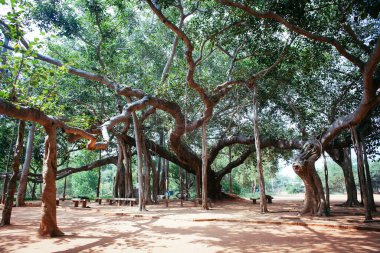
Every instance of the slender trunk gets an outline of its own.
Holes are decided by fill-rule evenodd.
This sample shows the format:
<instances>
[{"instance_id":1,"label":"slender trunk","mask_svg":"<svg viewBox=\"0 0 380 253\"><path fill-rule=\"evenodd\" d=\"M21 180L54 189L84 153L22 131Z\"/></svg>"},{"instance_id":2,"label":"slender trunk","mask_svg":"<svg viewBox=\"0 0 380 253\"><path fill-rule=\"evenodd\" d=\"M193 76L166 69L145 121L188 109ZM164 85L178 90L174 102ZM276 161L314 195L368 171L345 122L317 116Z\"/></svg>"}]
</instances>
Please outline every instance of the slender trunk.
<instances>
[{"instance_id":1,"label":"slender trunk","mask_svg":"<svg viewBox=\"0 0 380 253\"><path fill-rule=\"evenodd\" d=\"M66 198L65 199L66 195L67 180L67 175L64 179L64 183L63 196L62 197L64 201Z\"/></svg>"},{"instance_id":2,"label":"slender trunk","mask_svg":"<svg viewBox=\"0 0 380 253\"><path fill-rule=\"evenodd\" d=\"M12 175L9 181L8 188L5 199L4 206L2 214L2 218L0 226L9 225L10 225L11 215L13 206L14 196L16 189L17 178L19 170L20 164L20 158L23 151L23 141L25 129L25 121L20 121L19 124L18 131L18 135L15 148L12 165Z\"/></svg>"},{"instance_id":3,"label":"slender trunk","mask_svg":"<svg viewBox=\"0 0 380 253\"><path fill-rule=\"evenodd\" d=\"M327 215L330 215L330 194L328 180L328 169L326 159L324 152L323 151L324 167L325 181L326 197L326 203Z\"/></svg>"},{"instance_id":4,"label":"slender trunk","mask_svg":"<svg viewBox=\"0 0 380 253\"><path fill-rule=\"evenodd\" d=\"M121 173L122 168L123 164L123 155L121 146L121 142L120 138L117 137L117 150L118 156L117 165L117 169L114 182L113 196L116 198L120 197L119 196L119 193Z\"/></svg>"},{"instance_id":5,"label":"slender trunk","mask_svg":"<svg viewBox=\"0 0 380 253\"><path fill-rule=\"evenodd\" d=\"M157 174L159 182L158 188L159 187L158 191L160 195L165 195L165 179L164 172L162 164L162 159L159 155L158 160L158 170ZM160 132L159 136L159 143L163 148L164 139L163 141L164 136L163 132Z\"/></svg>"},{"instance_id":6,"label":"slender trunk","mask_svg":"<svg viewBox=\"0 0 380 253\"><path fill-rule=\"evenodd\" d=\"M8 174L5 174L3 181L2 194L0 202L0 204L4 204L5 202L6 195L6 191L8 183Z\"/></svg>"},{"instance_id":7,"label":"slender trunk","mask_svg":"<svg viewBox=\"0 0 380 253\"><path fill-rule=\"evenodd\" d=\"M330 156L342 169L345 181L345 185L347 194L347 199L345 203L342 205L351 207L354 206L360 206L360 204L357 198L357 190L353 174L352 168L351 153L351 149L349 148L340 148L342 149L327 150Z\"/></svg>"},{"instance_id":8,"label":"slender trunk","mask_svg":"<svg viewBox=\"0 0 380 253\"><path fill-rule=\"evenodd\" d=\"M186 200L190 199L189 198L189 174L186 170L185 177L185 186L186 196Z\"/></svg>"},{"instance_id":9,"label":"slender trunk","mask_svg":"<svg viewBox=\"0 0 380 253\"><path fill-rule=\"evenodd\" d=\"M163 168L165 172L165 204L167 208L169 204L169 185L168 168L168 160L164 159L163 162Z\"/></svg>"},{"instance_id":10,"label":"slender trunk","mask_svg":"<svg viewBox=\"0 0 380 253\"><path fill-rule=\"evenodd\" d=\"M9 181L8 174L8 168L11 161L13 148L13 144L15 136L16 126L15 128L14 126L12 135L11 140L11 142L9 148L8 157L6 167L6 174L4 178L3 183L2 195L0 203L3 204L5 203L6 193L8 186Z\"/></svg>"},{"instance_id":11,"label":"slender trunk","mask_svg":"<svg viewBox=\"0 0 380 253\"><path fill-rule=\"evenodd\" d=\"M372 181L370 173L368 160L365 143L364 138L362 138L362 141L361 141L363 153L365 173L366 180L368 191L368 196L369 204L371 211L376 212L376 207L373 194L373 190Z\"/></svg>"},{"instance_id":12,"label":"slender trunk","mask_svg":"<svg viewBox=\"0 0 380 253\"><path fill-rule=\"evenodd\" d=\"M147 204L152 204L151 193L150 183L151 159L150 154L145 144L145 138L141 138L143 139L143 144L142 142L143 148L144 160L145 164L144 177L144 188L145 196L144 196L146 205Z\"/></svg>"},{"instance_id":13,"label":"slender trunk","mask_svg":"<svg viewBox=\"0 0 380 253\"><path fill-rule=\"evenodd\" d=\"M208 156L207 137L207 124L208 120L205 119L202 125L202 207L203 209L208 210L209 208L207 202L208 197L207 194L207 176Z\"/></svg>"},{"instance_id":14,"label":"slender trunk","mask_svg":"<svg viewBox=\"0 0 380 253\"><path fill-rule=\"evenodd\" d=\"M100 191L101 175L101 167L99 167L98 170L98 177L97 184L96 193L96 197L99 198L100 196ZM101 158L101 150L99 150L99 161ZM65 178L65 183L66 181L66 176Z\"/></svg>"},{"instance_id":15,"label":"slender trunk","mask_svg":"<svg viewBox=\"0 0 380 253\"><path fill-rule=\"evenodd\" d=\"M173 40L173 41L171 53L169 57L162 73L161 82L162 83L164 83L166 80L168 76L168 73L175 56L177 47L179 42L179 38L176 34ZM183 12L181 12L179 26L178 24L179 29L182 29L185 17L183 14Z\"/></svg>"},{"instance_id":16,"label":"slender trunk","mask_svg":"<svg viewBox=\"0 0 380 253\"><path fill-rule=\"evenodd\" d=\"M26 151L25 158L21 175L20 180L18 191L16 202L16 206L24 206L25 204L25 193L26 195L28 177L30 165L33 153L33 147L35 128L35 123L32 123L29 130L28 137L27 147Z\"/></svg>"},{"instance_id":17,"label":"slender trunk","mask_svg":"<svg viewBox=\"0 0 380 253\"><path fill-rule=\"evenodd\" d=\"M56 126L52 126L46 127L45 125L45 129L47 136L45 140L45 148L43 166L43 176L42 199L42 214L39 231L40 235L45 236L47 235L51 237L60 236L64 233L60 231L57 225L56 210L56 185L57 163L57 149L56 130Z\"/></svg>"},{"instance_id":18,"label":"slender trunk","mask_svg":"<svg viewBox=\"0 0 380 253\"><path fill-rule=\"evenodd\" d=\"M124 159L125 175L124 174L125 188L125 197L132 197L133 193L132 175L131 172L131 162L130 164L131 156L129 151L129 147L126 147L125 143L123 143L122 148L123 155Z\"/></svg>"},{"instance_id":19,"label":"slender trunk","mask_svg":"<svg viewBox=\"0 0 380 253\"><path fill-rule=\"evenodd\" d=\"M265 185L263 170L262 165L262 157L260 143L260 136L258 122L258 113L257 92L257 88L256 84L253 84L251 89L253 94L253 126L254 130L255 146L256 150L257 166L257 170L259 175L260 195L260 208L262 213L268 212L266 200Z\"/></svg>"},{"instance_id":20,"label":"slender trunk","mask_svg":"<svg viewBox=\"0 0 380 253\"><path fill-rule=\"evenodd\" d=\"M201 198L201 183L200 185L201 179L201 172L198 170L197 170L195 175L196 183L195 185L196 189L196 198L199 199Z\"/></svg>"},{"instance_id":21,"label":"slender trunk","mask_svg":"<svg viewBox=\"0 0 380 253\"><path fill-rule=\"evenodd\" d=\"M31 193L31 196L32 200L38 199L36 197L35 190L36 192L36 187L37 183L35 182L34 181Z\"/></svg>"},{"instance_id":22,"label":"slender trunk","mask_svg":"<svg viewBox=\"0 0 380 253\"><path fill-rule=\"evenodd\" d=\"M180 185L180 197L181 207L183 207L183 201L184 197L183 190L183 182L182 171L182 167L179 167L179 171Z\"/></svg>"},{"instance_id":23,"label":"slender trunk","mask_svg":"<svg viewBox=\"0 0 380 253\"><path fill-rule=\"evenodd\" d=\"M159 175L155 165L154 164L152 160L151 161L151 167L153 180L152 185L152 190L153 200L156 205L158 202L159 183Z\"/></svg>"},{"instance_id":24,"label":"slender trunk","mask_svg":"<svg viewBox=\"0 0 380 253\"><path fill-rule=\"evenodd\" d=\"M361 186L362 192L362 198L364 206L365 212L365 220L367 221L372 220L372 215L369 201L368 196L368 190L366 182L364 165L363 158L363 154L362 147L359 142L359 140L356 129L353 127L351 127L351 133L357 158L357 164L359 177L359 181Z\"/></svg>"},{"instance_id":25,"label":"slender trunk","mask_svg":"<svg viewBox=\"0 0 380 253\"><path fill-rule=\"evenodd\" d=\"M233 193L232 186L232 170L229 174L229 193L231 194ZM229 163L231 163L231 146L229 146Z\"/></svg>"},{"instance_id":26,"label":"slender trunk","mask_svg":"<svg viewBox=\"0 0 380 253\"><path fill-rule=\"evenodd\" d=\"M140 122L135 112L132 112L132 115L134 130L136 142L138 173L138 180L139 186L138 191L139 197L138 195L139 203L139 211L143 211L147 209L145 207L144 192L143 171L143 150L142 141L143 143L142 136ZM129 98L129 103L131 102Z\"/></svg>"}]
</instances>

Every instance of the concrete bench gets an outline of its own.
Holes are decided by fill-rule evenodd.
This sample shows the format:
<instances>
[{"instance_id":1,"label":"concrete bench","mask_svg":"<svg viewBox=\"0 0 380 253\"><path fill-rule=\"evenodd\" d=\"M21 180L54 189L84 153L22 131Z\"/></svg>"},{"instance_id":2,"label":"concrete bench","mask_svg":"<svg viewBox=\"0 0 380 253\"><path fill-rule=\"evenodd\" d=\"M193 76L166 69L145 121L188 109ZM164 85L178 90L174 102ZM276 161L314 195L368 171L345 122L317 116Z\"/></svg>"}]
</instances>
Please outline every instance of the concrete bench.
<instances>
[{"instance_id":1,"label":"concrete bench","mask_svg":"<svg viewBox=\"0 0 380 253\"><path fill-rule=\"evenodd\" d=\"M119 204L117 205L120 206L124 203L122 202L129 202L131 207L132 205L133 207L133 203L137 203L137 198L111 198L106 200L110 203L108 204L111 205L114 203L115 203Z\"/></svg>"},{"instance_id":2,"label":"concrete bench","mask_svg":"<svg viewBox=\"0 0 380 253\"><path fill-rule=\"evenodd\" d=\"M266 195L266 202L271 204L273 199L274 199L272 196L268 195ZM253 204L256 204L258 199L259 200L260 200L260 196L259 198L250 198L251 201L252 199Z\"/></svg>"},{"instance_id":3,"label":"concrete bench","mask_svg":"<svg viewBox=\"0 0 380 253\"><path fill-rule=\"evenodd\" d=\"M83 204L82 205L82 208L86 208L87 206L87 201L90 201L87 199L72 199L73 204L74 202L74 207L78 207L79 203Z\"/></svg>"}]
</instances>

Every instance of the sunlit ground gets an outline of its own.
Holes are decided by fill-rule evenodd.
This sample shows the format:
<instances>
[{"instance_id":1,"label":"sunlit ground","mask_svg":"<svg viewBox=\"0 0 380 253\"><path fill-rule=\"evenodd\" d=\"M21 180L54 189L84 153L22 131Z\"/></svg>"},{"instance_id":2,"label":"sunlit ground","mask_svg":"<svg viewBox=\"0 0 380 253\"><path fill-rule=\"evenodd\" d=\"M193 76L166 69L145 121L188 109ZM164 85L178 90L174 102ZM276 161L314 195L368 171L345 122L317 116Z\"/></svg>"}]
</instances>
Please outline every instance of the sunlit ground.
<instances>
[{"instance_id":1,"label":"sunlit ground","mask_svg":"<svg viewBox=\"0 0 380 253\"><path fill-rule=\"evenodd\" d=\"M333 206L333 216L326 218L297 217L297 212L302 204L301 197L275 196L274 203L268 207L271 213L263 215L259 213L259 205L253 205L248 201L229 201L217 202L211 211L204 211L187 201L184 207L180 207L179 202L171 203L168 209L163 204L156 206L148 206L149 211L141 214L133 207L98 206L95 202L90 204L91 208L73 208L71 202L67 201L58 208L58 218L59 226L66 236L57 238L40 238L36 232L39 224L40 208L34 207L14 208L12 219L12 226L0 228L0 252L181 252L339 252L379 252L380 246L380 232L353 229L357 226L364 226L363 222L362 208L352 208L347 211L340 207ZM345 198L341 196L333 196L333 204L339 203ZM380 224L376 222L364 225L380 230ZM376 202L380 203L380 196L376 195ZM376 219L380 220L379 215Z\"/></svg>"}]
</instances>

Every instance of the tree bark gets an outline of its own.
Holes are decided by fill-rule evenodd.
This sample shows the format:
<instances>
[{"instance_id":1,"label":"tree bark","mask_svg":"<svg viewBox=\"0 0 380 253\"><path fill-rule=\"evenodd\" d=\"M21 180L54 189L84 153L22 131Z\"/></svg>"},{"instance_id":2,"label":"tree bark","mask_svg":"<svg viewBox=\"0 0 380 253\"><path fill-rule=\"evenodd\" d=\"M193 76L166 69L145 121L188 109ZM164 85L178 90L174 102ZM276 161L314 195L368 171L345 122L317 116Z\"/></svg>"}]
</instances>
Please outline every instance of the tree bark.
<instances>
[{"instance_id":1,"label":"tree bark","mask_svg":"<svg viewBox=\"0 0 380 253\"><path fill-rule=\"evenodd\" d=\"M8 184L8 189L7 191L2 214L2 219L0 225L1 226L10 225L11 215L13 206L14 196L16 189L17 178L19 170L20 164L20 158L23 151L23 141L25 129L25 121L19 121L18 134L13 159L12 166L12 170L13 172Z\"/></svg>"},{"instance_id":2,"label":"tree bark","mask_svg":"<svg viewBox=\"0 0 380 253\"><path fill-rule=\"evenodd\" d=\"M8 174L7 173L4 177L3 181L2 190L2 194L0 202L0 204L4 204L5 202L7 188L8 182L9 184L8 180L9 182L8 178Z\"/></svg>"},{"instance_id":3,"label":"tree bark","mask_svg":"<svg viewBox=\"0 0 380 253\"><path fill-rule=\"evenodd\" d=\"M362 145L360 144L358 136L355 127L351 126L351 133L354 146L357 157L357 164L359 177L359 181L361 186L362 194L362 198L364 206L365 212L365 220L368 221L372 220L372 216L368 195L368 191L367 184L365 176L365 171L363 159L363 154Z\"/></svg>"},{"instance_id":4,"label":"tree bark","mask_svg":"<svg viewBox=\"0 0 380 253\"><path fill-rule=\"evenodd\" d=\"M17 197L16 202L16 206L24 206L25 204L25 196L27 188L28 177L30 165L33 153L33 146L35 130L35 123L32 123L29 130L28 137L27 147L25 157L25 159L20 179Z\"/></svg>"},{"instance_id":5,"label":"tree bark","mask_svg":"<svg viewBox=\"0 0 380 253\"><path fill-rule=\"evenodd\" d=\"M325 181L326 197L326 209L327 215L330 215L330 193L328 179L328 169L325 155L323 152L324 166Z\"/></svg>"},{"instance_id":6,"label":"tree bark","mask_svg":"<svg viewBox=\"0 0 380 253\"><path fill-rule=\"evenodd\" d=\"M101 176L101 167L99 167L98 170L98 177L97 184L96 193L96 197L99 198L100 196L100 192ZM99 150L99 161L101 158L101 150ZM65 186L66 184L66 176L65 178Z\"/></svg>"},{"instance_id":7,"label":"tree bark","mask_svg":"<svg viewBox=\"0 0 380 253\"><path fill-rule=\"evenodd\" d=\"M366 177L366 181L368 189L369 205L372 212L376 212L376 205L374 200L373 191L372 181L370 173L368 159L366 149L365 141L363 137L361 135L363 154L365 171Z\"/></svg>"},{"instance_id":8,"label":"tree bark","mask_svg":"<svg viewBox=\"0 0 380 253\"><path fill-rule=\"evenodd\" d=\"M143 146L142 141L143 143L141 128L139 120L135 112L133 112L132 115L134 130L136 142L137 158L138 176L139 190L138 188L139 197L138 195L139 203L139 211L144 211L146 210L145 206L144 191L143 168Z\"/></svg>"},{"instance_id":9,"label":"tree bark","mask_svg":"<svg viewBox=\"0 0 380 253\"><path fill-rule=\"evenodd\" d=\"M205 119L202 125L202 208L206 210L208 210L209 209L207 199L208 199L207 190L208 190L207 186L208 180L207 182L208 162L208 156L207 137L207 124L208 120Z\"/></svg>"},{"instance_id":10,"label":"tree bark","mask_svg":"<svg viewBox=\"0 0 380 253\"><path fill-rule=\"evenodd\" d=\"M125 179L124 177L125 185L125 197L127 197L128 198L133 196L133 185L132 180L131 161L131 154L130 147L123 143L122 148L125 166Z\"/></svg>"},{"instance_id":11,"label":"tree bark","mask_svg":"<svg viewBox=\"0 0 380 253\"><path fill-rule=\"evenodd\" d=\"M306 192L305 193L304 207L301 213L302 215L307 214L321 216L327 216L326 201L322 184L321 180L318 175L315 168L315 163L321 155L322 148L321 144L317 141L308 141L304 146L300 153L296 157L293 164L293 168L296 174L303 180L305 187Z\"/></svg>"},{"instance_id":12,"label":"tree bark","mask_svg":"<svg viewBox=\"0 0 380 253\"><path fill-rule=\"evenodd\" d=\"M262 157L261 150L260 137L258 121L258 112L257 91L257 86L254 82L250 87L251 90L253 94L253 123L255 142L256 153L257 163L257 170L259 175L260 195L260 208L262 213L264 213L268 212L267 205L265 189L265 184L263 171L262 164Z\"/></svg>"},{"instance_id":13,"label":"tree bark","mask_svg":"<svg viewBox=\"0 0 380 253\"><path fill-rule=\"evenodd\" d=\"M39 233L42 236L48 236L52 237L65 235L60 230L57 225L56 210L56 185L57 163L57 148L56 131L56 127L53 123L51 126L45 126L45 130L47 135L45 139L45 149L43 163L43 176L42 199L42 215L40 224Z\"/></svg>"},{"instance_id":14,"label":"tree bark","mask_svg":"<svg viewBox=\"0 0 380 253\"><path fill-rule=\"evenodd\" d=\"M229 193L231 194L233 193L232 186L232 172L230 172L229 175ZM229 163L231 163L231 146L229 146Z\"/></svg>"},{"instance_id":15,"label":"tree bark","mask_svg":"<svg viewBox=\"0 0 380 253\"><path fill-rule=\"evenodd\" d=\"M123 154L120 141L121 142L120 138L117 138L117 151L118 155L117 168L114 183L113 196L116 198L120 197L119 196L120 181L121 177L121 172L123 164Z\"/></svg>"},{"instance_id":16,"label":"tree bark","mask_svg":"<svg viewBox=\"0 0 380 253\"><path fill-rule=\"evenodd\" d=\"M186 170L185 175L185 184L186 200L190 199L189 198L189 174Z\"/></svg>"},{"instance_id":17,"label":"tree bark","mask_svg":"<svg viewBox=\"0 0 380 253\"><path fill-rule=\"evenodd\" d=\"M181 207L183 207L183 201L184 197L183 190L183 178L182 173L183 175L182 170L183 170L182 167L179 167L179 171L180 187L180 199Z\"/></svg>"},{"instance_id":18,"label":"tree bark","mask_svg":"<svg viewBox=\"0 0 380 253\"><path fill-rule=\"evenodd\" d=\"M148 204L152 204L153 202L151 198L150 176L151 166L151 159L150 154L145 144L144 138L142 138L143 140L142 144L143 146L144 162L145 166L144 175L144 187L145 197L144 195L145 203Z\"/></svg>"},{"instance_id":19,"label":"tree bark","mask_svg":"<svg viewBox=\"0 0 380 253\"><path fill-rule=\"evenodd\" d=\"M347 194L347 199L345 203L343 203L344 206L348 206L351 207L356 206L360 206L360 204L357 198L357 190L352 169L351 155L351 151L350 148L338 148L340 149L327 150L328 153L333 160L342 168L345 181L345 185Z\"/></svg>"},{"instance_id":20,"label":"tree bark","mask_svg":"<svg viewBox=\"0 0 380 253\"><path fill-rule=\"evenodd\" d=\"M152 183L152 190L153 200L156 205L158 202L159 184L159 174L157 169L152 160L151 162L151 167L153 180Z\"/></svg>"}]
</instances>

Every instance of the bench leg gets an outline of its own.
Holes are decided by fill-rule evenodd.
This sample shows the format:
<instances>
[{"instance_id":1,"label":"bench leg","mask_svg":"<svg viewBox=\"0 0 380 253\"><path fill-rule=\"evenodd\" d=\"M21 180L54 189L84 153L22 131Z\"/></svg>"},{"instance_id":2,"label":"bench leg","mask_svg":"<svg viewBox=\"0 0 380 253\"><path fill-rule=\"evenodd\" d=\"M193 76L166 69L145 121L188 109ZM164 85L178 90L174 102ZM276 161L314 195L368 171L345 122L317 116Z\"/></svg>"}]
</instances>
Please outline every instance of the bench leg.
<instances>
[{"instance_id":1,"label":"bench leg","mask_svg":"<svg viewBox=\"0 0 380 253\"><path fill-rule=\"evenodd\" d=\"M82 201L82 208L86 208L86 201Z\"/></svg>"},{"instance_id":2,"label":"bench leg","mask_svg":"<svg viewBox=\"0 0 380 253\"><path fill-rule=\"evenodd\" d=\"M78 207L78 201L75 201L74 203L74 207Z\"/></svg>"}]
</instances>

